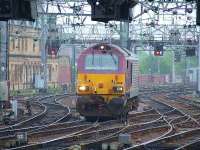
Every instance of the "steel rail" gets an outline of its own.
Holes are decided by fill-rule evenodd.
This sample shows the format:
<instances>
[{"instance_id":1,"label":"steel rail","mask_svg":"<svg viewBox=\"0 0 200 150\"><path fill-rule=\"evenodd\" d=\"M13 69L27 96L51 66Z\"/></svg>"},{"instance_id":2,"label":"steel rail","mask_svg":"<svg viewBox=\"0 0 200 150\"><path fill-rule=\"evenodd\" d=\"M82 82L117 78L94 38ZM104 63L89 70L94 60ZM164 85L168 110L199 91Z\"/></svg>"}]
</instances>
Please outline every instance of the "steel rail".
<instances>
[{"instance_id":1,"label":"steel rail","mask_svg":"<svg viewBox=\"0 0 200 150\"><path fill-rule=\"evenodd\" d=\"M170 143L174 143L170 145L176 148L173 149L180 148L183 144L187 145L189 143L195 142L194 136L196 136L196 139L199 139L200 137L200 128L197 129L195 129L188 131L187 131L173 135L162 138L158 140L153 140L147 143L142 144L140 145L136 145L130 148L126 149L126 150L143 149L144 147L159 148L159 144L162 147L164 147L164 144ZM166 147L167 149L167 146Z\"/></svg>"},{"instance_id":2,"label":"steel rail","mask_svg":"<svg viewBox=\"0 0 200 150\"><path fill-rule=\"evenodd\" d=\"M65 121L69 121L71 117L71 112L69 107L63 107L66 108L68 111L68 113L60 118L49 124L45 125L35 126L34 127L22 128L28 124L30 124L36 120L37 120L36 122L44 117L47 113L47 105L49 103L44 102L42 103L41 101L47 98L51 98L54 96L48 96L40 99L40 103L38 99L37 102L38 102L45 108L44 111L39 114L24 121L14 125L0 132L0 134L4 137L1 137L1 141L6 141L11 140L11 141L16 139L16 137L15 133L22 132L26 132L30 133L43 130L45 129L52 128L52 126L56 127L58 124L59 126L64 125L59 122ZM51 103L53 104L49 104L51 105L60 106L60 105L56 103L55 104ZM56 99L61 98L63 98L67 96L65 95L61 97L56 98ZM79 123L84 120L78 120ZM55 102L57 101L54 98Z\"/></svg>"},{"instance_id":3,"label":"steel rail","mask_svg":"<svg viewBox=\"0 0 200 150\"><path fill-rule=\"evenodd\" d=\"M112 124L109 122L107 123L102 123L101 125L97 125L97 123L95 126L91 127L88 128L83 130L84 131L79 131L76 133L72 133L74 134L68 135L63 137L48 141L42 143L29 145L22 147L19 148L30 149L28 148L33 149L35 148L33 147L41 147L39 146L45 147L46 144L46 146L50 145L47 143L53 143L51 142L55 143L54 142L56 143L56 141L59 142L66 139L66 138L70 139L68 138L73 138L71 139L78 137L80 138L82 136L87 135L87 138L89 133L91 136L91 133L94 134L97 132L100 133L98 132L103 132L104 130L106 131L106 133L110 130L112 131L113 129L115 130L121 128L121 129L124 127L120 126L122 127L119 127L117 124L114 128L109 129L104 129L107 127L105 126L109 126ZM157 122L159 120L163 117L159 117L161 118L156 119ZM139 126L140 126L143 124L141 123L139 124L137 125ZM136 125L132 125L135 126L136 126ZM100 130L97 129L99 128ZM144 111L143 113L145 113ZM141 112L140 114L142 114ZM102 126L103 124L103 128ZM115 131L114 133L116 133Z\"/></svg>"},{"instance_id":4,"label":"steel rail","mask_svg":"<svg viewBox=\"0 0 200 150\"><path fill-rule=\"evenodd\" d=\"M134 146L126 149L126 150L137 149L141 149L145 147L151 143L152 144L160 141L160 139L163 139L162 145L166 139L169 138L173 137L177 135L180 135L181 138L182 136L183 138L184 133L187 133L189 132L185 132L183 133L179 133L174 135L167 134L170 136L165 137L164 135L163 138L158 139L154 139L145 143L144 143L137 145ZM177 107L172 106L169 104L165 102L158 100L157 97L155 98L153 98L153 100L159 103L166 104L164 105L168 106L175 109L172 109L178 111L182 114L184 115L181 117L175 118L177 119L182 118L186 118L186 120L184 121L182 121L183 124L187 119L190 119L199 125L199 123L197 123L196 119L192 118L193 117L187 114L181 110L176 108ZM172 127L173 130L174 128L173 121L175 120L171 120L169 123ZM180 123L178 124L181 124L181 121ZM198 130L193 130L196 131Z\"/></svg>"}]
</instances>

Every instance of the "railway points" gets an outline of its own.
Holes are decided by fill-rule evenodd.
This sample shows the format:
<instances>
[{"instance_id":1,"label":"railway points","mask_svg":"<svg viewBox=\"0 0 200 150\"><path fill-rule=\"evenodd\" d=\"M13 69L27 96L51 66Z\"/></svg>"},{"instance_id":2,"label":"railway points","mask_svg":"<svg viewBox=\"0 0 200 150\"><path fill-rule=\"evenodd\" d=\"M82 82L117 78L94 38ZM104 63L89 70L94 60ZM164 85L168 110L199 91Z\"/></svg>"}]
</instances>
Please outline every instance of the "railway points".
<instances>
[{"instance_id":1,"label":"railway points","mask_svg":"<svg viewBox=\"0 0 200 150\"><path fill-rule=\"evenodd\" d=\"M175 136L179 136L183 138L187 132L191 132L194 130L198 131L199 125L199 119L198 107L185 102L183 103L179 103L183 100L182 97L188 98L188 95L180 94L177 90L177 94L169 92L174 90L168 88L168 92L164 91L161 93L156 94L155 92L143 95L141 93L139 106L140 104L143 109L134 110L128 114L127 122L121 122L120 119L103 122L90 122L76 118L64 120L62 118L67 116L59 112L60 119L58 118L52 121L51 119L44 123L48 117L46 114L46 118L42 116L41 120L44 119L44 122L39 121L32 124L35 126L30 126L31 122L27 124L10 128L4 129L0 132L1 138L1 147L6 146L10 149L66 149L76 147L75 145L79 145L83 149L98 149L102 148L102 145L114 145L121 149L124 145L119 142L120 135L127 134L132 138L130 139L131 143L129 147L125 146L128 149L139 149L147 145L147 147L152 147L153 143L160 142L160 140L167 138L172 138ZM66 111L71 106L65 107L70 98L74 99L74 95L59 95L57 96L46 96L41 98L33 102L39 102L49 108L55 107L61 109L64 104ZM28 139L25 143L21 142L21 145L14 143L15 135L20 132L27 133L26 138ZM192 146L192 142L196 144L199 142L192 140L192 134L191 138L186 136L189 141L185 146ZM174 147L179 148L176 144ZM73 109L75 105L71 105ZM166 146L170 147L166 142ZM75 115L70 115L71 117Z\"/></svg>"}]
</instances>

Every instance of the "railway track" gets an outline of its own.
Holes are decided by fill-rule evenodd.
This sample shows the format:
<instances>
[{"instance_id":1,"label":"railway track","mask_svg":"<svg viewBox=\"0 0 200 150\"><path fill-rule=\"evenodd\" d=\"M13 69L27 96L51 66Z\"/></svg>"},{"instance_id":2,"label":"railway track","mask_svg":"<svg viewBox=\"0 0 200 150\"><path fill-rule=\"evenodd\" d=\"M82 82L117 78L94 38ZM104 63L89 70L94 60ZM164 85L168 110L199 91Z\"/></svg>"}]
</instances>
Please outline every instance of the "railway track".
<instances>
[{"instance_id":1,"label":"railway track","mask_svg":"<svg viewBox=\"0 0 200 150\"><path fill-rule=\"evenodd\" d=\"M158 140L169 136L170 137L183 132L186 132L199 127L198 122L199 116L198 114L186 113L183 110L188 108L189 107L180 109L180 107L176 107L176 105L172 105L171 103L166 103L166 96L164 99L165 102L158 100L158 97L152 97L149 104L159 113L168 125L161 125L157 122L156 126L151 127L148 123L147 125L147 129L146 130L144 126L141 131L135 131L131 129L131 130L125 132L125 133L129 133L131 136L133 146L134 145L138 145L139 149L144 149L145 145L154 141L160 141ZM90 147L94 148L94 145L98 145L99 143L99 147L96 147L96 149L100 148L100 147L104 142L107 143L115 143L116 146L118 141L118 136L114 136L116 137L110 137L106 140L102 140L97 143L97 142L86 144L86 148L84 149L88 149ZM129 149L133 149L137 146L134 146ZM194 139L199 139L195 135ZM153 149L157 149L158 148L156 147L151 148ZM195 143L197 143L197 141L191 141ZM189 144L185 146L191 146L191 144ZM149 115L150 118L153 115ZM144 147L139 147L141 145ZM158 147L160 148L162 149L162 147ZM137 116L134 117L137 118Z\"/></svg>"},{"instance_id":2,"label":"railway track","mask_svg":"<svg viewBox=\"0 0 200 150\"><path fill-rule=\"evenodd\" d=\"M97 150L101 149L102 145L103 144L107 143L108 145L113 143L119 147L121 146L118 140L120 134L126 134L130 135L131 139L131 145L129 145L127 149L142 149L146 147L151 148L158 148L153 146L157 145L160 149L164 141L164 147L173 149L173 148L190 147L194 145L198 145L200 137L198 135L195 131L199 133L200 128L199 125L200 115L196 109L194 110L192 105L182 103L176 99L176 95L169 97L171 96L167 93L155 94L151 94L142 96L142 102L147 104L152 107L152 108L143 112L137 113L131 113L128 115L128 119L126 123L122 123L117 120L113 120L109 122L101 123L96 122L94 123L89 123L82 120L76 121L72 123L67 125L62 118L60 122L52 123L48 126L42 125L42 130L38 129L34 129L29 132L27 136L28 140L27 145L21 146L12 149L23 149L27 150L38 149L68 149L76 145L81 145L82 149L92 149ZM176 143L171 147L167 141L173 141L173 139L179 138L179 136L183 138L180 140L180 144ZM52 105L58 105L54 99L52 99L46 104ZM181 92L178 91L177 98ZM43 104L47 103L44 99ZM192 136L188 136L189 133ZM181 142L185 140L185 143ZM121 147L122 149L126 147Z\"/></svg>"},{"instance_id":3,"label":"railway track","mask_svg":"<svg viewBox=\"0 0 200 150\"><path fill-rule=\"evenodd\" d=\"M141 145L135 146L131 148L127 149L127 150L146 149L167 149L169 150L180 149L192 147L192 145L197 144L200 138L200 129L195 129L181 133L170 136L165 137L155 141L150 141L152 142L145 143Z\"/></svg>"},{"instance_id":4,"label":"railway track","mask_svg":"<svg viewBox=\"0 0 200 150\"><path fill-rule=\"evenodd\" d=\"M27 108L27 101L29 100L17 100L18 104L18 116L16 121L11 123L11 124L8 125L13 125L26 120L29 118L42 112L44 108L37 102L33 102L31 103L31 107L32 113L30 114L28 113Z\"/></svg>"},{"instance_id":5,"label":"railway track","mask_svg":"<svg viewBox=\"0 0 200 150\"><path fill-rule=\"evenodd\" d=\"M165 136L172 134L174 134L174 130L173 125L171 122L171 121L175 122L176 119L181 119L179 118L184 117L184 115L173 107L159 103L159 105L156 102L156 109L153 109L149 111L147 111L146 115L144 115L144 120L145 126L142 126L141 130L136 130L134 133L134 130L125 130L124 134L125 133L131 134L133 144L140 144L148 141L152 139L158 139ZM86 144L86 149L95 145L98 145L100 146L95 148L97 149L100 148L101 144L105 142L106 143L117 143L118 141L118 136L114 136L116 137L111 137L106 140L104 140L98 141L98 144L95 142L96 143L92 143ZM165 125L161 124L160 125L160 120L156 120L154 123L154 126L151 126L150 122L147 121L149 120L145 120L145 118L152 118L158 115L159 113L160 118L158 119L162 119L165 123ZM142 116L140 115L134 115L135 119L133 120L138 120L137 116ZM149 114L150 112L154 112L153 114ZM155 104L154 102L154 106L155 108ZM161 106L162 104L162 107L159 106ZM184 119L186 118L181 118Z\"/></svg>"},{"instance_id":6,"label":"railway track","mask_svg":"<svg viewBox=\"0 0 200 150\"><path fill-rule=\"evenodd\" d=\"M162 124L166 125L166 123L159 114L152 110L148 110L148 111L140 113L137 113L138 116L137 123L133 122L130 121L134 121L130 118L137 114L131 115L129 117L129 124L125 125L116 120L109 122L105 123L91 124L91 127L87 125L85 125L89 127L86 131L86 129L82 130L78 130L73 133L70 134L69 129L62 129L67 132L66 133L63 137L52 140L47 141L40 141L40 135L41 134L42 138L44 136L44 132L42 133L33 134L33 135L38 138L33 138L30 143L31 145L20 147L20 149L41 149L42 146L45 149L53 149L64 148L68 147L72 145L83 143L87 143L92 141L96 141L110 137L116 136L121 133L131 131L129 132L136 131L140 132L139 131L145 128L149 128L149 126L156 127L159 123L160 125ZM150 124L148 126L147 121L147 116L152 119L148 119ZM150 117L148 115L153 115L157 117ZM62 131L58 130L54 131L59 133ZM74 127L74 129L78 129L80 127ZM60 145L58 147L54 146L56 145ZM153 114L148 114L151 112ZM35 143L40 143L38 144L33 144ZM44 140L44 138L41 139L42 140Z\"/></svg>"},{"instance_id":7,"label":"railway track","mask_svg":"<svg viewBox=\"0 0 200 150\"><path fill-rule=\"evenodd\" d=\"M119 132L100 139L95 141L91 141L87 143L84 144L84 149L88 149L92 148L98 150L96 149L101 149L101 145L104 143L118 143L119 134L130 134L133 141L137 143L144 142L142 141L147 141L152 138L159 138L170 133L172 131L172 127L165 121L167 120L163 120L162 117L161 118L147 122L143 123L135 124L131 124L126 126ZM155 132L152 132L153 131Z\"/></svg>"},{"instance_id":8,"label":"railway track","mask_svg":"<svg viewBox=\"0 0 200 150\"><path fill-rule=\"evenodd\" d=\"M179 96L178 94L171 97L164 95L160 94L152 97L153 101L157 103L161 103L163 105L168 106L175 109L170 112L171 113L175 112L179 112L178 116L174 117L172 118L174 119L168 119L168 116L165 115L170 113L165 113L164 117L169 120L169 122L173 128L173 132L172 132L165 137L165 136L159 139L153 139L148 141L141 144L135 144L135 146L128 148L127 149L127 150L132 149L169 149L167 150L176 149L180 149L195 146L197 145L199 137L199 119L199 112L197 108L188 104L189 103L178 101L176 101ZM163 107L160 112L163 113Z\"/></svg>"},{"instance_id":9,"label":"railway track","mask_svg":"<svg viewBox=\"0 0 200 150\"><path fill-rule=\"evenodd\" d=\"M169 105L175 108L185 116L188 116L188 118L199 126L200 126L200 123L198 121L200 118L198 117L200 117L199 113L200 115L200 111L198 107L194 106L193 106L189 104L184 101L180 101L180 100L178 101L174 96L174 99L170 99L168 96L164 96L162 95L158 97L156 97L157 101L159 101L167 105ZM179 98L178 94L177 97Z\"/></svg>"},{"instance_id":10,"label":"railway track","mask_svg":"<svg viewBox=\"0 0 200 150\"><path fill-rule=\"evenodd\" d=\"M53 144L58 145L62 147L61 145L64 143L63 147L67 147L74 144L78 144L83 142L87 142L94 138L94 134L96 138L97 139L103 137L108 136L113 134L113 132L117 132L121 130L126 126L122 123L117 120L113 120L115 121L111 121L103 123L86 124L82 125L72 126L68 128L62 126L61 128L54 129L48 130L41 132L37 132L30 134L29 139L29 145L21 147L19 149L23 148L24 149L32 149L36 148L37 149L41 147L50 148ZM130 126L136 130L136 129L140 128L141 129L146 119L145 114L149 114L151 111L152 115L156 116L156 112L151 110L149 110L146 112L136 114L140 116L140 123L138 123L138 127L136 124L132 125ZM157 118L152 118L152 120L155 119L161 119L157 113ZM135 116L134 115L130 115L129 117L131 122L131 117ZM76 142L75 138L76 140L78 136L78 140ZM156 124L152 124L152 126L155 125ZM98 134L96 136L95 132L96 133ZM82 129L84 130L79 130ZM39 144L34 144L37 143Z\"/></svg>"},{"instance_id":11,"label":"railway track","mask_svg":"<svg viewBox=\"0 0 200 150\"><path fill-rule=\"evenodd\" d=\"M29 145L21 147L15 149L54 149L70 147L70 146L82 143L86 149L92 145L99 149L100 145L105 142L109 142L110 143L118 141L119 134L124 133L129 133L131 136L135 144L141 144L147 142L152 139L159 139L166 136L174 133L174 129L170 121L176 122L174 120L185 116L173 107L163 105L161 109L159 106L160 111L152 109L146 111L142 113L130 114L128 120L128 124L127 125L112 123L116 125L114 127L109 125L109 127L104 126L104 127L94 125L93 124L91 128L90 125L84 127L89 127L88 130L81 131L79 130L75 130L74 133L69 132L69 129L55 130L58 134L58 135L63 137L54 136L49 139L49 141L44 140L44 136L45 137L49 137L44 135L45 133L39 133L33 134L36 138L31 138ZM167 114L170 119L166 119ZM78 129L79 127L75 128L73 129ZM63 134L60 134L62 130ZM42 136L43 138L37 138Z\"/></svg>"},{"instance_id":12,"label":"railway track","mask_svg":"<svg viewBox=\"0 0 200 150\"><path fill-rule=\"evenodd\" d=\"M58 104L56 104L56 100L62 98L63 98L63 96L59 97L50 96L46 96L33 101L33 103L37 103L39 104L43 111L39 113L38 113L34 116L31 117L26 120L20 122L16 124L9 126L10 127L0 129L0 131L8 130L12 129L27 128L31 126L32 127L36 126L40 126L48 124L56 123L61 122L66 119L69 119L71 114L70 109L62 106ZM1 133L0 135L1 137Z\"/></svg>"},{"instance_id":13,"label":"railway track","mask_svg":"<svg viewBox=\"0 0 200 150\"><path fill-rule=\"evenodd\" d=\"M18 114L17 120L11 120L8 124L4 125L0 125L0 131L4 129L6 129L6 127L13 126L20 123L21 122L25 121L34 116L40 113L44 110L44 108L41 104L37 102L32 102L31 104L32 112L30 115L27 111L27 107L26 109L27 103L27 101L33 101L31 100L36 99L40 97L25 98L27 97L16 97L18 104L18 111L16 112L18 112L17 116Z\"/></svg>"},{"instance_id":14,"label":"railway track","mask_svg":"<svg viewBox=\"0 0 200 150\"><path fill-rule=\"evenodd\" d=\"M23 120L20 121L20 120L16 123L12 125L4 127L5 128L0 128L0 132L7 130L18 129L16 128L21 128L25 125L23 124L27 124L43 115L45 112L45 106L38 102L36 102L34 101L32 105L38 105L39 108L40 106L41 111L38 112L40 113L35 113L34 115L28 116L30 117ZM33 98L29 99L29 100L33 100L31 99ZM0 135L1 137L1 133Z\"/></svg>"},{"instance_id":15,"label":"railway track","mask_svg":"<svg viewBox=\"0 0 200 150\"><path fill-rule=\"evenodd\" d=\"M71 125L74 120L74 124L76 121L79 122L81 121L76 118L71 119L72 117L70 109L60 105L56 103L57 100L65 97L67 95L62 96L55 96L57 97L52 96L44 97L37 100L38 104L39 102L44 109L43 110L43 111L35 116L28 119L19 123L3 129L1 129L0 134L0 147L10 147L8 146L9 144L7 143L12 143L10 144L11 146L15 145L15 141L17 141L17 135L23 133L27 133L38 132L45 129L49 129L53 127L56 127L56 125L61 126L62 123L67 121L71 121Z\"/></svg>"}]
</instances>

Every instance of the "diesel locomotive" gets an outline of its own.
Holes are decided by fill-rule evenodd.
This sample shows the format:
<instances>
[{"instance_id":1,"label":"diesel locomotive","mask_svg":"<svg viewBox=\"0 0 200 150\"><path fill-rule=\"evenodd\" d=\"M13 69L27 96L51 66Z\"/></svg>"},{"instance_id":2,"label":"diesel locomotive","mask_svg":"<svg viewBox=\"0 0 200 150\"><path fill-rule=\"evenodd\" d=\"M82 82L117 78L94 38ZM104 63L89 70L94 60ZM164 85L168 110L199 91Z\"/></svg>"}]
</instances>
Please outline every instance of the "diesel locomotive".
<instances>
[{"instance_id":1,"label":"diesel locomotive","mask_svg":"<svg viewBox=\"0 0 200 150\"><path fill-rule=\"evenodd\" d=\"M78 96L76 106L78 111L80 115L84 116L89 119L96 117L118 117L126 115L129 111L135 107L135 99L138 95L138 78L139 72L138 59L136 55L126 49L117 46L112 44L103 43L99 43L89 47L81 52L78 58L77 65L77 78L76 91Z\"/></svg>"}]
</instances>

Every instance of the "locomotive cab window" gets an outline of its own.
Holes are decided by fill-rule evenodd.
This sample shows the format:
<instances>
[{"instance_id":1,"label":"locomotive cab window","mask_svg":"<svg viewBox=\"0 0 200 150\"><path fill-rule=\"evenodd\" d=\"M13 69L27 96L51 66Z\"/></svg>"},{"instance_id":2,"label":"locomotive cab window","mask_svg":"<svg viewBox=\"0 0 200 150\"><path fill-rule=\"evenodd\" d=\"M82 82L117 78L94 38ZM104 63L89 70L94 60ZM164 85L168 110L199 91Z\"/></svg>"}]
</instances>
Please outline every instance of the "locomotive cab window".
<instances>
[{"instance_id":1,"label":"locomotive cab window","mask_svg":"<svg viewBox=\"0 0 200 150\"><path fill-rule=\"evenodd\" d=\"M113 54L90 54L85 57L85 70L90 70L105 71L103 70L112 71L118 71L119 65L119 59L117 55Z\"/></svg>"}]
</instances>

